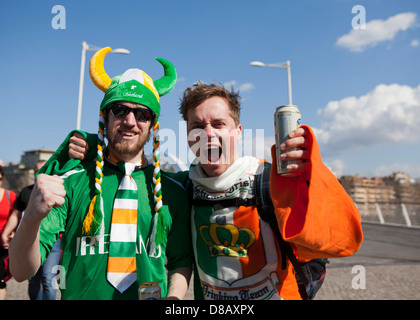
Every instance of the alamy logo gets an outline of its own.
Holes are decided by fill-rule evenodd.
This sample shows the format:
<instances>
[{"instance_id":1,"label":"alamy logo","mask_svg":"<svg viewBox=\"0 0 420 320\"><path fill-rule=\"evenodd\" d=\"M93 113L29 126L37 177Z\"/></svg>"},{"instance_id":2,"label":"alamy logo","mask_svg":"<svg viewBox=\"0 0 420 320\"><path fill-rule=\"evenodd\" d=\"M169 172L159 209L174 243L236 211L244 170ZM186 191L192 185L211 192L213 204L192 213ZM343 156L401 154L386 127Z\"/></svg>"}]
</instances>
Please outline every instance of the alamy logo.
<instances>
[{"instance_id":1,"label":"alamy logo","mask_svg":"<svg viewBox=\"0 0 420 320\"><path fill-rule=\"evenodd\" d=\"M52 28L56 30L61 29L66 29L66 11L64 6L60 5L55 5L52 9L51 13L57 14L54 16L51 22Z\"/></svg>"},{"instance_id":2,"label":"alamy logo","mask_svg":"<svg viewBox=\"0 0 420 320\"><path fill-rule=\"evenodd\" d=\"M55 265L54 267L53 265L51 272L57 275L52 279L52 283L51 284L54 289L66 289L66 272L65 268L61 265Z\"/></svg>"},{"instance_id":3,"label":"alamy logo","mask_svg":"<svg viewBox=\"0 0 420 320\"><path fill-rule=\"evenodd\" d=\"M366 29L366 11L364 6L360 5L355 5L354 7L353 5L352 12L353 14L357 13L356 16L353 17L352 22L352 28L357 30L358 29Z\"/></svg>"},{"instance_id":4,"label":"alamy logo","mask_svg":"<svg viewBox=\"0 0 420 320\"><path fill-rule=\"evenodd\" d=\"M356 290L358 290L362 289L362 290L366 289L366 271L364 266L360 265L355 265L352 269L352 273L355 274L355 275L352 280L352 288Z\"/></svg>"}]
</instances>

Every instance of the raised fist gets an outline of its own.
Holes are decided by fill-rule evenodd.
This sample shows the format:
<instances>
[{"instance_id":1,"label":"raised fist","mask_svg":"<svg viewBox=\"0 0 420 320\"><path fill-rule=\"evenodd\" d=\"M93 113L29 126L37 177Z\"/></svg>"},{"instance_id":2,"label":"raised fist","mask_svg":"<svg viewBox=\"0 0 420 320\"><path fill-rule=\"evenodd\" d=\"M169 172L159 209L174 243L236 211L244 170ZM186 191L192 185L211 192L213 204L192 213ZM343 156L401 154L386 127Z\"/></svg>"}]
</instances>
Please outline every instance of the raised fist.
<instances>
[{"instance_id":1,"label":"raised fist","mask_svg":"<svg viewBox=\"0 0 420 320\"><path fill-rule=\"evenodd\" d=\"M38 222L47 216L51 209L55 207L60 207L65 201L66 192L64 186L64 180L56 175L52 176L47 175L43 174L38 174L35 185L33 190L31 194L30 200L27 207L25 211L25 219L31 219Z\"/></svg>"}]
</instances>

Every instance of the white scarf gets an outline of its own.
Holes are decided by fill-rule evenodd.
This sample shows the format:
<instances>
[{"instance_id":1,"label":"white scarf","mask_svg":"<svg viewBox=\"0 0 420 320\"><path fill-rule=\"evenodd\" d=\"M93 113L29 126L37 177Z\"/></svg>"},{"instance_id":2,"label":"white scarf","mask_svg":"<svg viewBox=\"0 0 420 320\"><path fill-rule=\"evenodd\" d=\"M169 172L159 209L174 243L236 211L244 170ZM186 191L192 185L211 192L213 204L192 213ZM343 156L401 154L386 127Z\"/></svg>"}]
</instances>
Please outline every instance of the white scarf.
<instances>
[{"instance_id":1,"label":"white scarf","mask_svg":"<svg viewBox=\"0 0 420 320\"><path fill-rule=\"evenodd\" d=\"M234 185L239 186L244 183L244 179L250 178L254 179L254 175L258 167L259 160L256 158L248 156L237 159L221 176L212 177L208 177L203 170L200 165L191 166L189 173L189 177L193 182L194 188L202 189L210 193L219 199L227 197L231 198L240 196L240 193L236 193L231 195L225 195L226 191L231 190ZM252 187L253 185L248 186Z\"/></svg>"}]
</instances>

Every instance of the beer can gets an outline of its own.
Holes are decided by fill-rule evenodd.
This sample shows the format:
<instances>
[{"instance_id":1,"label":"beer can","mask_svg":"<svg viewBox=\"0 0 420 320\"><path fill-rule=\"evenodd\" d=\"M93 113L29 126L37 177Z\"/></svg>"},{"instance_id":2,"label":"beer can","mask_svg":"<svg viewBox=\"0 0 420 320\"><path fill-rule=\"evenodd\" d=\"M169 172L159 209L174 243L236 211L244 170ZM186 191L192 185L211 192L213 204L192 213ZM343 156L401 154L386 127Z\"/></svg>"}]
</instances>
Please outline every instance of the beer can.
<instances>
[{"instance_id":1,"label":"beer can","mask_svg":"<svg viewBox=\"0 0 420 320\"><path fill-rule=\"evenodd\" d=\"M145 282L141 284L140 284L138 292L139 300L160 300L161 298L161 290L159 285L157 282L151 281L153 282Z\"/></svg>"},{"instance_id":2,"label":"beer can","mask_svg":"<svg viewBox=\"0 0 420 320\"><path fill-rule=\"evenodd\" d=\"M281 151L280 146L283 142L289 139L288 134L297 128L301 125L301 114L297 106L293 105L278 106L274 115L275 136L276 146L277 169L277 173L281 175L288 176L292 176L297 174L287 172L286 166L290 164L297 163L297 160L281 161L280 154L291 151L296 149L290 149L286 151Z\"/></svg>"}]
</instances>

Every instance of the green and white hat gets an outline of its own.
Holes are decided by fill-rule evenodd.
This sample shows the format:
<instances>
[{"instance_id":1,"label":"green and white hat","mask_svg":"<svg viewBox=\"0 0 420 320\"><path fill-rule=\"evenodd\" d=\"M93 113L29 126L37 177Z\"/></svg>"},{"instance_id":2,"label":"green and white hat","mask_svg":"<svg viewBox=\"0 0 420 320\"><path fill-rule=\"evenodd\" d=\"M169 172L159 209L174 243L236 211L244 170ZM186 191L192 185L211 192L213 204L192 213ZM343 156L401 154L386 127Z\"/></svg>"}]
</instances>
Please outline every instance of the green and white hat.
<instances>
[{"instance_id":1,"label":"green and white hat","mask_svg":"<svg viewBox=\"0 0 420 320\"><path fill-rule=\"evenodd\" d=\"M161 107L159 101L160 97L170 92L173 88L176 82L177 75L174 66L168 61L162 58L155 59L161 63L164 69L164 77L154 81L143 71L139 69L129 69L122 74L111 79L104 70L104 58L112 49L107 47L100 50L94 55L90 61L89 70L90 76L94 84L105 93L105 94L100 106L100 111L98 135L96 167L95 182L95 195L91 203L83 224L83 232L87 235L95 235L99 233L103 217L103 212L101 195L102 191L101 187L103 172L104 126L104 111L108 106L117 101L127 101L144 105L149 108L157 115L153 128L153 160L155 166L153 180L155 185L154 192L155 206L154 225L151 236L155 238L153 244L157 245L162 242L165 230L164 231L162 212L162 196L160 183L159 146L159 118L161 111Z\"/></svg>"}]
</instances>

